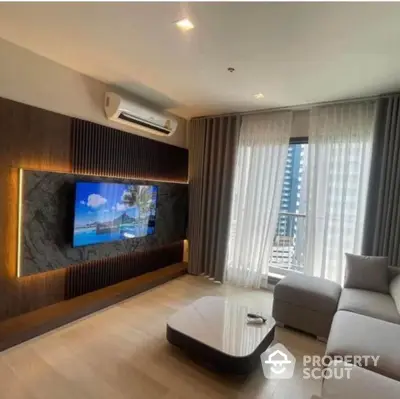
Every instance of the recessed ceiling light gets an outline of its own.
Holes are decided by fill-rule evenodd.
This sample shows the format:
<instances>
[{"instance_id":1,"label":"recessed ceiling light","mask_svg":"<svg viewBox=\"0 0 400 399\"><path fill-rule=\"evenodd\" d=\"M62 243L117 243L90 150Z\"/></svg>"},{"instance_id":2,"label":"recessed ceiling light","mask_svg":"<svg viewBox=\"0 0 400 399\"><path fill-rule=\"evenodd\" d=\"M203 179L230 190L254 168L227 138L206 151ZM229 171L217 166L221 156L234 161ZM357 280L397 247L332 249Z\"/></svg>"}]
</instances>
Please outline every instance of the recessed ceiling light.
<instances>
[{"instance_id":1,"label":"recessed ceiling light","mask_svg":"<svg viewBox=\"0 0 400 399\"><path fill-rule=\"evenodd\" d=\"M183 31L187 31L193 29L194 27L193 23L189 20L190 19L185 18L181 20L180 20L175 23L178 28Z\"/></svg>"},{"instance_id":2,"label":"recessed ceiling light","mask_svg":"<svg viewBox=\"0 0 400 399\"><path fill-rule=\"evenodd\" d=\"M253 95L256 99L260 99L264 98L264 97L263 93L258 93Z\"/></svg>"}]
</instances>

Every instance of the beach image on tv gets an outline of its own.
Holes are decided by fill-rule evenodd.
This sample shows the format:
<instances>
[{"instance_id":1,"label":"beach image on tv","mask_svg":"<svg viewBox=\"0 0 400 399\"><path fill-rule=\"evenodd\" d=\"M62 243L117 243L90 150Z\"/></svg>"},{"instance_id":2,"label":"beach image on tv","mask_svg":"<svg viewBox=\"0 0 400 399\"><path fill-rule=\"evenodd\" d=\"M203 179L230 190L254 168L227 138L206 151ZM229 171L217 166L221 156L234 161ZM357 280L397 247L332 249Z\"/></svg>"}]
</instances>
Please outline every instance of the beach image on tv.
<instances>
[{"instance_id":1,"label":"beach image on tv","mask_svg":"<svg viewBox=\"0 0 400 399\"><path fill-rule=\"evenodd\" d=\"M106 242L142 237L155 233L156 202L157 198L157 187L150 185L134 185L114 183L78 182L76 186L73 243L74 247Z\"/></svg>"}]
</instances>

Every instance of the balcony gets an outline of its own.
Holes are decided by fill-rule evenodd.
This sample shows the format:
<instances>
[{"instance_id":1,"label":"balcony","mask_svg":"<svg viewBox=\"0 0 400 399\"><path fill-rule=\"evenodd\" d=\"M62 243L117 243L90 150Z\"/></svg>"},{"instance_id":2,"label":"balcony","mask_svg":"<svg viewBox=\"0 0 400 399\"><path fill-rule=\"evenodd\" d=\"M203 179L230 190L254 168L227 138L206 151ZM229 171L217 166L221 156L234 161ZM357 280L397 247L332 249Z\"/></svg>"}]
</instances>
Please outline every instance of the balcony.
<instances>
[{"instance_id":1,"label":"balcony","mask_svg":"<svg viewBox=\"0 0 400 399\"><path fill-rule=\"evenodd\" d=\"M280 275L285 275L291 272L304 272L305 242L306 233L305 228L306 215L304 214L285 212L280 212L278 222L276 233L272 250L272 254L269 263L269 272Z\"/></svg>"}]
</instances>

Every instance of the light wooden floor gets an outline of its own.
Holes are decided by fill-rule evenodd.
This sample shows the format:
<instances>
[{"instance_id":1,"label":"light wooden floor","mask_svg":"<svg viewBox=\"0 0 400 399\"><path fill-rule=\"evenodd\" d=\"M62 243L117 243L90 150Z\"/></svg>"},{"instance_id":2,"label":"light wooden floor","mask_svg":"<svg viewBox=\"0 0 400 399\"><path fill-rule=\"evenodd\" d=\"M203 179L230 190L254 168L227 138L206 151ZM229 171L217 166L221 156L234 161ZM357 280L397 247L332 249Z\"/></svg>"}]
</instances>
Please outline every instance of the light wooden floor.
<instances>
[{"instance_id":1,"label":"light wooden floor","mask_svg":"<svg viewBox=\"0 0 400 399\"><path fill-rule=\"evenodd\" d=\"M261 367L245 379L219 376L194 363L176 348L169 345L165 338L165 324L168 316L195 299L207 295L238 296L246 302L264 302L266 312L271 311L272 293L265 291L252 291L215 284L203 278L186 275L86 318L8 350L0 354L0 399L128 399L202 399L211 398L250 399L254 398L295 399L308 399L320 391L320 383L313 381L306 381L301 378L301 368L296 366L295 376L292 380L268 381L263 377ZM303 354L323 354L325 346L311 337L287 330L277 329L276 340L286 345L299 360Z\"/></svg>"}]
</instances>

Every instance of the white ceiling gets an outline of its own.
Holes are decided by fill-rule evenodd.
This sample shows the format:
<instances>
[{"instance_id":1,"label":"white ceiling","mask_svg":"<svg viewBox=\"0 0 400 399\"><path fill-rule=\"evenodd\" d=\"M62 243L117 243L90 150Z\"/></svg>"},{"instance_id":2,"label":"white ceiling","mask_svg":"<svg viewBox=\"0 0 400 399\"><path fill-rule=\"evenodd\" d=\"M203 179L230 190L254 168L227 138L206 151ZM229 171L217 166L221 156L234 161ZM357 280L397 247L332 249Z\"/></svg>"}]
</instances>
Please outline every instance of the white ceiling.
<instances>
[{"instance_id":1,"label":"white ceiling","mask_svg":"<svg viewBox=\"0 0 400 399\"><path fill-rule=\"evenodd\" d=\"M184 117L225 112L294 105L371 95L400 89L400 3L68 3L1 3L0 8L0 37L73 69L108 83L123 87ZM196 28L183 34L172 23L183 17L190 17ZM255 100L252 95L259 92L264 93L265 99ZM234 73L226 72L229 66L236 68Z\"/></svg>"}]
</instances>

